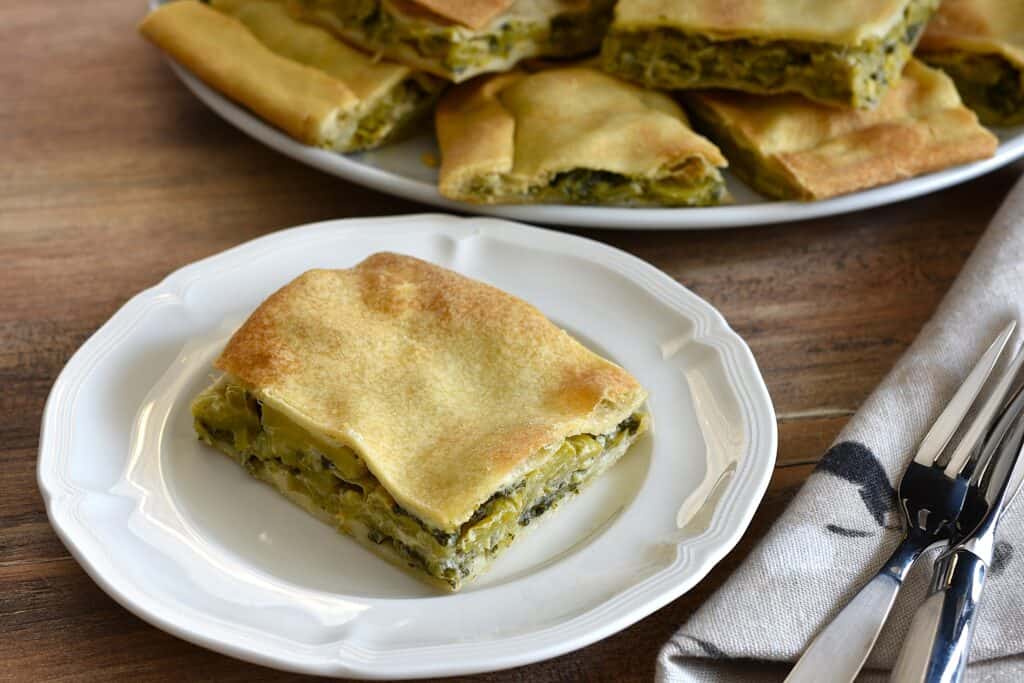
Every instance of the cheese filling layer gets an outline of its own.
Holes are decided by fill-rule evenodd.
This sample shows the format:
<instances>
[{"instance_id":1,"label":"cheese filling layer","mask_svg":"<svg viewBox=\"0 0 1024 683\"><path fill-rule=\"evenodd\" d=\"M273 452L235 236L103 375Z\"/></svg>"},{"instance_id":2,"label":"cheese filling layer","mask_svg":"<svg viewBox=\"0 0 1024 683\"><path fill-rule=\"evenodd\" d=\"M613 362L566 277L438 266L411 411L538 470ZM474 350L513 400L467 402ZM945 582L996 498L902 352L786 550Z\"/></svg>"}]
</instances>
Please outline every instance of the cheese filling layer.
<instances>
[{"instance_id":1,"label":"cheese filling layer","mask_svg":"<svg viewBox=\"0 0 1024 683\"><path fill-rule=\"evenodd\" d=\"M247 388L226 376L198 396L192 407L195 429L199 438L235 459L254 476L269 483L321 519L369 546L377 546L393 559L397 558L455 589L477 573L525 527L586 484L618 459L647 427L647 417L636 413L606 435L572 435L537 459L537 465L514 484L481 504L468 521L453 529L435 529L399 506L352 449L307 431L255 397Z\"/></svg>"}]
</instances>

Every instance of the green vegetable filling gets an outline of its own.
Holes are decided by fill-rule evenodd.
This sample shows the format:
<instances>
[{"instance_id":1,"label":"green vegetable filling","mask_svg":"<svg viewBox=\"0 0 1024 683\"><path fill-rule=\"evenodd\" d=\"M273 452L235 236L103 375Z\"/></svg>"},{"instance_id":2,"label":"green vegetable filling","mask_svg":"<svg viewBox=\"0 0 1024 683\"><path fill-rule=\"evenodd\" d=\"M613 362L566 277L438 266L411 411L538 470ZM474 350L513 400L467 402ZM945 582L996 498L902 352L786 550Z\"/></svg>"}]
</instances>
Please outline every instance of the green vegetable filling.
<instances>
[{"instance_id":1,"label":"green vegetable filling","mask_svg":"<svg viewBox=\"0 0 1024 683\"><path fill-rule=\"evenodd\" d=\"M550 21L533 22L518 18L499 20L485 31L471 31L461 26L408 19L396 14L388 4L379 0L302 0L308 10L329 10L344 29L356 32L366 43L386 51L395 47L406 47L422 57L438 63L441 68L455 76L466 73L492 69L495 61L539 55L550 56L573 56L596 49L610 21L613 2L603 0L594 3L594 8L585 12L567 12L556 16Z\"/></svg>"},{"instance_id":2,"label":"green vegetable filling","mask_svg":"<svg viewBox=\"0 0 1024 683\"><path fill-rule=\"evenodd\" d=\"M692 179L684 176L659 179L633 178L612 172L583 169L575 169L556 175L544 192L550 200L581 204L605 204L612 205L653 204L669 206L703 206L717 204L723 199L725 192L724 183L719 173L713 169L698 174Z\"/></svg>"},{"instance_id":3,"label":"green vegetable filling","mask_svg":"<svg viewBox=\"0 0 1024 683\"><path fill-rule=\"evenodd\" d=\"M397 504L353 450L331 440L315 436L259 401L242 386L222 380L199 395L193 404L194 427L200 439L240 462L254 476L303 495L334 520L339 529L351 534L363 533L372 544L386 544L410 565L456 588L472 571L477 561L494 555L513 541L518 529L555 506L612 462L640 431L646 418L640 414L629 417L608 435L572 435L514 486L499 492L482 504L467 522L454 529L437 529L421 520Z\"/></svg>"},{"instance_id":4,"label":"green vegetable filling","mask_svg":"<svg viewBox=\"0 0 1024 683\"><path fill-rule=\"evenodd\" d=\"M938 52L919 55L924 61L943 70L953 79L960 94L967 106L976 112L982 123L989 125L1013 125L1024 124L1024 70L998 54L969 54L957 52Z\"/></svg>"},{"instance_id":5,"label":"green vegetable filling","mask_svg":"<svg viewBox=\"0 0 1024 683\"><path fill-rule=\"evenodd\" d=\"M357 150L371 149L400 138L409 133L415 124L432 106L442 89L439 79L420 80L415 77L411 77L404 80L377 101L372 106L359 120L352 142L352 149Z\"/></svg>"},{"instance_id":6,"label":"green vegetable filling","mask_svg":"<svg viewBox=\"0 0 1024 683\"><path fill-rule=\"evenodd\" d=\"M718 40L669 28L658 28L640 31L611 30L601 50L605 70L649 86L673 89L728 87L763 93L796 91L821 102L866 108L876 106L890 83L897 79L913 50L926 23L938 5L938 0L911 0L900 21L884 38L867 40L855 47L793 40L733 39Z\"/></svg>"},{"instance_id":7,"label":"green vegetable filling","mask_svg":"<svg viewBox=\"0 0 1024 683\"><path fill-rule=\"evenodd\" d=\"M721 203L726 197L725 184L719 171L697 158L688 161L670 177L656 179L631 177L608 171L578 168L556 174L546 186L532 187L510 191L509 183L515 183L497 173L474 178L466 192L477 201L488 203L527 199L539 202L603 205L648 206L706 206Z\"/></svg>"}]
</instances>

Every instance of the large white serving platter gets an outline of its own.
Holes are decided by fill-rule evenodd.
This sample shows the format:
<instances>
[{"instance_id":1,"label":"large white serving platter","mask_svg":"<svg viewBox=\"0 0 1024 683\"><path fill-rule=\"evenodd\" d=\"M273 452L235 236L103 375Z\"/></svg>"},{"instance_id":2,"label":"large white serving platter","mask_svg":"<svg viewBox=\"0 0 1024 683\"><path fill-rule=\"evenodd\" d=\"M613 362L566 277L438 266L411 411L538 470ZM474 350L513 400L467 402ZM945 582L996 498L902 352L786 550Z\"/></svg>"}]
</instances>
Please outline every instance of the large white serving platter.
<instances>
[{"instance_id":1,"label":"large white serving platter","mask_svg":"<svg viewBox=\"0 0 1024 683\"><path fill-rule=\"evenodd\" d=\"M477 672L529 663L582 647L632 624L692 588L740 539L766 489L775 459L776 429L771 402L750 350L711 306L650 265L626 253L587 239L494 219L421 216L330 221L274 233L183 268L130 300L81 347L58 377L45 408L37 474L52 524L76 559L106 592L140 617L182 638L236 657L289 670L329 675L387 679ZM457 595L442 595L310 517L232 462L195 439L188 402L211 379L211 363L236 325L270 293L309 267L346 268L382 249L411 254L490 283L527 300L587 344L632 371L649 390L654 430L593 486L546 518L495 562L492 571Z\"/></svg>"},{"instance_id":2,"label":"large white serving platter","mask_svg":"<svg viewBox=\"0 0 1024 683\"><path fill-rule=\"evenodd\" d=\"M302 163L378 191L450 210L490 215L536 223L595 228L660 230L727 228L796 221L841 214L898 202L954 186L999 168L1024 156L1024 126L995 130L1001 145L991 158L871 189L817 202L765 200L727 171L725 175L735 203L716 207L686 208L630 208L564 205L515 205L481 206L449 200L440 195L436 186L437 169L424 163L425 158L439 158L435 140L431 132L423 132L411 139L370 152L347 156L299 143L223 96L176 64L170 63L175 73L195 95L228 122L262 143Z\"/></svg>"}]
</instances>

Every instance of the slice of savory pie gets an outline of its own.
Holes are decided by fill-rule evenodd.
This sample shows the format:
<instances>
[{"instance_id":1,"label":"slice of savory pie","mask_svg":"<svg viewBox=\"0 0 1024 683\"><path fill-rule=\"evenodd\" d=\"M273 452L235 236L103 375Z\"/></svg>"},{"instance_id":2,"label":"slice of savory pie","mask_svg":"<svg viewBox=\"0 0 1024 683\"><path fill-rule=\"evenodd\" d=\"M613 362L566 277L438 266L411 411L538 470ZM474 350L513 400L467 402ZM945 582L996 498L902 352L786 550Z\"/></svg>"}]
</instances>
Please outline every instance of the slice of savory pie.
<instances>
[{"instance_id":1,"label":"slice of savory pie","mask_svg":"<svg viewBox=\"0 0 1024 683\"><path fill-rule=\"evenodd\" d=\"M1024 124L1024 3L1019 0L944 0L935 19L930 23L921 41L918 54L924 61L941 68L952 77L966 104L977 112L981 122L992 125L1011 125Z\"/></svg>"},{"instance_id":2,"label":"slice of savory pie","mask_svg":"<svg viewBox=\"0 0 1024 683\"><path fill-rule=\"evenodd\" d=\"M686 102L703 129L723 148L736 173L761 193L779 198L820 199L859 190L993 155L998 140L979 124L974 113L963 106L952 82L944 73L912 60L875 110L841 110L812 102L797 95L760 96L728 91L688 92Z\"/></svg>"},{"instance_id":3,"label":"slice of savory pie","mask_svg":"<svg viewBox=\"0 0 1024 683\"><path fill-rule=\"evenodd\" d=\"M221 12L193 0L178 0L158 7L140 24L140 31L179 63L218 90L302 142L343 152L371 149L389 141L429 110L444 84L440 79L395 63L380 62L334 37L327 31L295 20L281 3L269 1L217 0L214 4Z\"/></svg>"},{"instance_id":4,"label":"slice of savory pie","mask_svg":"<svg viewBox=\"0 0 1024 683\"><path fill-rule=\"evenodd\" d=\"M611 18L613 0L359 0L299 0L304 16L331 28L354 43L388 57L458 82L480 73L507 70L524 58L540 56L570 57L596 50Z\"/></svg>"},{"instance_id":5,"label":"slice of savory pie","mask_svg":"<svg viewBox=\"0 0 1024 683\"><path fill-rule=\"evenodd\" d=\"M266 300L233 336L215 365L225 374L194 400L192 411L197 434L316 517L444 588L456 590L479 573L533 521L577 492L615 462L649 426L641 408L646 393L628 372L586 349L526 302L492 287L411 257L379 252L349 270L309 270Z\"/></svg>"},{"instance_id":6,"label":"slice of savory pie","mask_svg":"<svg viewBox=\"0 0 1024 683\"><path fill-rule=\"evenodd\" d=\"M444 197L475 203L525 202L557 202L591 204L693 206L719 203L727 196L719 168L727 164L715 146L692 130L681 108L668 96L632 85L587 66L569 66L528 73L521 71L479 78L449 90L439 103L436 113L436 128L442 157L438 189Z\"/></svg>"},{"instance_id":7,"label":"slice of savory pie","mask_svg":"<svg viewBox=\"0 0 1024 683\"><path fill-rule=\"evenodd\" d=\"M764 94L795 91L815 100L836 105L869 108L877 105L889 85L898 78L938 0L751 0L724 2L720 0L620 0L602 50L604 67L611 72L650 86L671 89L720 87Z\"/></svg>"}]
</instances>

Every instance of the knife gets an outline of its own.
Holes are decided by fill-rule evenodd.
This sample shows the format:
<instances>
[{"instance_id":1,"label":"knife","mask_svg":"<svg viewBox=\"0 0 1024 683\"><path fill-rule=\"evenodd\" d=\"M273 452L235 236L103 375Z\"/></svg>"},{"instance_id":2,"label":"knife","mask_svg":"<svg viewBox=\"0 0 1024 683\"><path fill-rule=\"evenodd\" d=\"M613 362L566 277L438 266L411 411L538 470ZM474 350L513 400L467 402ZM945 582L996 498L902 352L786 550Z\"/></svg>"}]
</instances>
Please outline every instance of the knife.
<instances>
[{"instance_id":1,"label":"knife","mask_svg":"<svg viewBox=\"0 0 1024 683\"><path fill-rule=\"evenodd\" d=\"M917 610L890 679L891 683L955 683L961 680L967 663L978 604L992 559L995 532L1003 512L1020 488L1024 473L1024 458L1020 457L1024 442L1024 388L1020 388L1008 403L984 448L975 471L971 476L969 493L948 548L936 560L927 598Z\"/></svg>"}]
</instances>

